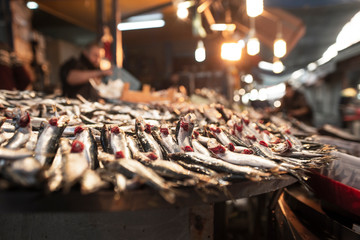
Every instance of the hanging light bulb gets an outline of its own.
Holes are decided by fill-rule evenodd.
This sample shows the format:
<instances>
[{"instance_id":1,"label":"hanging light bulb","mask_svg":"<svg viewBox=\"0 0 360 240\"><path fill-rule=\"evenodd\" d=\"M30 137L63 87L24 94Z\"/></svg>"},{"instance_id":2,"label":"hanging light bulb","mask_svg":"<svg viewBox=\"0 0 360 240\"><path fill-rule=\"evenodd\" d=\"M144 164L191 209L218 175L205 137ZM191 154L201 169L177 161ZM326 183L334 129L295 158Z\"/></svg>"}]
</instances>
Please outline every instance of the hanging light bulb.
<instances>
[{"instance_id":1,"label":"hanging light bulb","mask_svg":"<svg viewBox=\"0 0 360 240\"><path fill-rule=\"evenodd\" d=\"M262 14L264 8L263 5L263 0L246 0L246 7L247 15L250 17L256 17Z\"/></svg>"},{"instance_id":2,"label":"hanging light bulb","mask_svg":"<svg viewBox=\"0 0 360 240\"><path fill-rule=\"evenodd\" d=\"M240 44L236 43L223 43L221 47L221 58L225 60L233 61L237 61L241 59L241 54L242 48Z\"/></svg>"},{"instance_id":3,"label":"hanging light bulb","mask_svg":"<svg viewBox=\"0 0 360 240\"><path fill-rule=\"evenodd\" d=\"M194 2L192 1L181 1L177 3L177 14L178 18L182 19L186 19L188 17L189 13L188 7L189 8L194 5Z\"/></svg>"},{"instance_id":4,"label":"hanging light bulb","mask_svg":"<svg viewBox=\"0 0 360 240\"><path fill-rule=\"evenodd\" d=\"M189 13L188 9L183 7L178 7L177 10L177 14L178 18L182 19L186 19L188 17Z\"/></svg>"},{"instance_id":5,"label":"hanging light bulb","mask_svg":"<svg viewBox=\"0 0 360 240\"><path fill-rule=\"evenodd\" d=\"M279 74L279 73L283 72L284 68L285 68L283 64L279 59L275 59L275 61L273 63L273 71L275 74Z\"/></svg>"},{"instance_id":6,"label":"hanging light bulb","mask_svg":"<svg viewBox=\"0 0 360 240\"><path fill-rule=\"evenodd\" d=\"M283 38L279 38L275 40L274 45L274 56L279 58L283 58L281 57L285 56L287 49L285 48L287 48L285 40L281 39Z\"/></svg>"},{"instance_id":7,"label":"hanging light bulb","mask_svg":"<svg viewBox=\"0 0 360 240\"><path fill-rule=\"evenodd\" d=\"M248 55L253 56L259 53L260 51L260 43L258 39L259 38L253 37L249 39L247 43L247 51Z\"/></svg>"},{"instance_id":8,"label":"hanging light bulb","mask_svg":"<svg viewBox=\"0 0 360 240\"><path fill-rule=\"evenodd\" d=\"M195 51L195 60L198 62L203 62L206 58L206 53L203 41L199 40L201 41L198 41L197 49Z\"/></svg>"},{"instance_id":9,"label":"hanging light bulb","mask_svg":"<svg viewBox=\"0 0 360 240\"><path fill-rule=\"evenodd\" d=\"M259 53L260 51L260 43L257 37L255 37L255 22L253 18L251 18L250 21L250 30L248 36L249 38L247 44L247 51L248 55L253 56Z\"/></svg>"},{"instance_id":10,"label":"hanging light bulb","mask_svg":"<svg viewBox=\"0 0 360 240\"><path fill-rule=\"evenodd\" d=\"M274 42L274 46L273 52L274 50L274 56L278 58L281 58L285 56L287 51L287 45L285 40L283 39L282 34L282 26L281 22L278 22L277 27L277 34L276 38Z\"/></svg>"}]
</instances>

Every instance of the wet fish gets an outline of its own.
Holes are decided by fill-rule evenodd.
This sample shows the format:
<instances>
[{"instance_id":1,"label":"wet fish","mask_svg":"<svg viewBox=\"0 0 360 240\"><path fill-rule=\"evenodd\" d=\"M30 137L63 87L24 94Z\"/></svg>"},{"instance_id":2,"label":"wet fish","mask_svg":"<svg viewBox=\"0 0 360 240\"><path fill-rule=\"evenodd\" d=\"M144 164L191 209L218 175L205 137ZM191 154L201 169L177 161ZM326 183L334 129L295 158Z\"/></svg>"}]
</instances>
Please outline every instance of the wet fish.
<instances>
[{"instance_id":1,"label":"wet fish","mask_svg":"<svg viewBox=\"0 0 360 240\"><path fill-rule=\"evenodd\" d=\"M187 147L192 147L191 145L191 141L195 123L194 123L196 118L194 114L188 114L185 116L180 118L180 119L177 124L176 128L176 132L175 134L177 142L180 147L185 152Z\"/></svg>"},{"instance_id":2,"label":"wet fish","mask_svg":"<svg viewBox=\"0 0 360 240\"><path fill-rule=\"evenodd\" d=\"M82 176L89 167L89 164L84 151L85 148L83 143L77 140L74 140L71 147L71 151L69 152L66 151L62 152L64 160L65 161L63 167L64 192L68 192L74 184L80 180Z\"/></svg>"},{"instance_id":3,"label":"wet fish","mask_svg":"<svg viewBox=\"0 0 360 240\"><path fill-rule=\"evenodd\" d=\"M50 119L48 124L45 126L44 130L40 133L35 149L35 158L44 166L49 167L52 163L59 145L59 141L62 134L67 124L68 120L67 116L61 116L60 118L54 117Z\"/></svg>"},{"instance_id":4,"label":"wet fish","mask_svg":"<svg viewBox=\"0 0 360 240\"><path fill-rule=\"evenodd\" d=\"M30 116L28 112L25 112L19 119L18 126L19 124L19 128L16 129L14 135L8 141L5 145L4 147L10 149L17 149L22 147L27 143L30 138L32 130L31 129L30 120Z\"/></svg>"},{"instance_id":5,"label":"wet fish","mask_svg":"<svg viewBox=\"0 0 360 240\"><path fill-rule=\"evenodd\" d=\"M156 141L151 134L151 127L148 123L146 126L144 121L141 117L137 117L135 121L135 129L136 135L145 152L153 152L161 159L163 159L163 155L160 147Z\"/></svg>"},{"instance_id":6,"label":"wet fish","mask_svg":"<svg viewBox=\"0 0 360 240\"><path fill-rule=\"evenodd\" d=\"M171 203L175 203L175 193L165 180L156 173L151 169L145 166L136 160L128 159L123 158L118 160L114 159L114 156L110 157L103 157L107 154L103 154L101 159L107 163L105 165L107 169L116 170L128 177L131 178L135 176L139 176L146 181L145 183L150 186L159 191L159 192L164 199Z\"/></svg>"},{"instance_id":7,"label":"wet fish","mask_svg":"<svg viewBox=\"0 0 360 240\"><path fill-rule=\"evenodd\" d=\"M11 161L10 165L6 166L4 171L4 175L13 182L24 187L30 187L38 185L41 181L41 177L42 167L40 163L35 159L32 157L28 157L12 162Z\"/></svg>"},{"instance_id":8,"label":"wet fish","mask_svg":"<svg viewBox=\"0 0 360 240\"><path fill-rule=\"evenodd\" d=\"M210 141L209 140L208 145L209 150L213 153L219 158L227 162L238 165L255 167L269 169L278 169L282 171L286 171L286 169L280 166L280 165L273 161L259 156L247 154L242 154L236 153L226 150L227 149L220 144L219 144L215 141Z\"/></svg>"},{"instance_id":9,"label":"wet fish","mask_svg":"<svg viewBox=\"0 0 360 240\"><path fill-rule=\"evenodd\" d=\"M174 160L180 160L189 163L201 165L209 168L216 171L242 175L256 178L267 177L271 174L246 166L241 166L229 163L217 158L209 157L199 153L193 152L187 152L185 153L180 153L170 154L170 158Z\"/></svg>"},{"instance_id":10,"label":"wet fish","mask_svg":"<svg viewBox=\"0 0 360 240\"><path fill-rule=\"evenodd\" d=\"M165 126L164 123L162 126L161 124L159 131L152 131L152 134L153 136L156 140L163 148L166 152L167 154L172 153L181 152L181 150L177 143L175 141L173 137L170 133L170 131L166 124Z\"/></svg>"},{"instance_id":11,"label":"wet fish","mask_svg":"<svg viewBox=\"0 0 360 240\"><path fill-rule=\"evenodd\" d=\"M131 158L131 153L127 143L125 132L121 130L118 126L115 126L111 128L110 139L110 144L111 152L116 155L120 157L118 158Z\"/></svg>"},{"instance_id":12,"label":"wet fish","mask_svg":"<svg viewBox=\"0 0 360 240\"><path fill-rule=\"evenodd\" d=\"M93 170L88 169L83 173L81 181L81 193L84 194L89 194L97 191L101 189L107 188L109 185L108 183L103 181L99 175L98 173Z\"/></svg>"}]
</instances>

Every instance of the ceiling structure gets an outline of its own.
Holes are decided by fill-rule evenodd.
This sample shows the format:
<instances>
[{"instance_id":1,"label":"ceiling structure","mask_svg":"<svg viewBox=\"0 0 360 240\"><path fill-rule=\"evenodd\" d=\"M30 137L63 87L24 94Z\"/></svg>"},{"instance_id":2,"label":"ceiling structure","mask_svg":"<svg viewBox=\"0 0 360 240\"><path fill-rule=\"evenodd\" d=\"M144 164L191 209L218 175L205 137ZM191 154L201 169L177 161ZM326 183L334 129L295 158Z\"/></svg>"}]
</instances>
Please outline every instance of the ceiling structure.
<instances>
[{"instance_id":1,"label":"ceiling structure","mask_svg":"<svg viewBox=\"0 0 360 240\"><path fill-rule=\"evenodd\" d=\"M260 56L257 61L261 59L272 62L272 44L275 38L278 21L282 21L283 34L289 49L288 53L284 58L287 73L305 67L309 63L319 59L327 48L336 41L337 35L346 22L360 10L360 0L299 0L295 1L275 0L265 0L265 13L256 18L256 30L262 43L262 48ZM61 38L79 44L83 44L90 39L96 37L96 0L37 0L41 9L35 10L33 23L35 28L51 36ZM165 28L124 32L123 37L124 44L129 46L146 45L158 41L166 43L170 42L178 47L173 52L184 55L193 56L194 52L194 44L199 38L193 37L191 22L177 19L175 9L170 0L119 0L118 2L121 13L122 19L147 11L157 9L163 12L166 23ZM243 7L246 0L227 0L229 5L233 4L237 10L232 14L233 20L237 22L240 37L246 36L249 26L248 19L244 17ZM105 0L105 22L108 22L111 11L111 0ZM208 38L221 38L221 35L211 34Z\"/></svg>"}]
</instances>

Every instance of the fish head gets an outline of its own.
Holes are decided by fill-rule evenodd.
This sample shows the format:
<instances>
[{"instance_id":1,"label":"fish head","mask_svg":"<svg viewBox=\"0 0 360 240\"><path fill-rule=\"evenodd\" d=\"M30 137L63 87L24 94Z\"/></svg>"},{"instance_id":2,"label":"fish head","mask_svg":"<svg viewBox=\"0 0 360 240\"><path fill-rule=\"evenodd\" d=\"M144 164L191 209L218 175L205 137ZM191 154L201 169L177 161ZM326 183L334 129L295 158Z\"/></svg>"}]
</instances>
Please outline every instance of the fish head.
<instances>
[{"instance_id":1,"label":"fish head","mask_svg":"<svg viewBox=\"0 0 360 240\"><path fill-rule=\"evenodd\" d=\"M145 123L143 118L141 117L137 117L135 120L135 127L136 131L138 128L140 131L144 131L144 127Z\"/></svg>"},{"instance_id":2,"label":"fish head","mask_svg":"<svg viewBox=\"0 0 360 240\"><path fill-rule=\"evenodd\" d=\"M28 127L30 123L30 115L27 111L25 112L24 112L21 116L19 120L19 126L23 128Z\"/></svg>"},{"instance_id":3,"label":"fish head","mask_svg":"<svg viewBox=\"0 0 360 240\"><path fill-rule=\"evenodd\" d=\"M79 134L84 131L84 128L81 126L77 126L74 131L74 135Z\"/></svg>"},{"instance_id":4,"label":"fish head","mask_svg":"<svg viewBox=\"0 0 360 240\"><path fill-rule=\"evenodd\" d=\"M208 140L207 145L209 150L215 154L221 154L226 152L226 148L216 141L217 140L212 138Z\"/></svg>"},{"instance_id":5,"label":"fish head","mask_svg":"<svg viewBox=\"0 0 360 240\"><path fill-rule=\"evenodd\" d=\"M81 141L77 140L74 140L71 147L71 153L81 153L84 149L84 145Z\"/></svg>"},{"instance_id":6,"label":"fish head","mask_svg":"<svg viewBox=\"0 0 360 240\"><path fill-rule=\"evenodd\" d=\"M120 132L120 128L117 126L115 126L111 128L111 133L115 134L119 134Z\"/></svg>"}]
</instances>

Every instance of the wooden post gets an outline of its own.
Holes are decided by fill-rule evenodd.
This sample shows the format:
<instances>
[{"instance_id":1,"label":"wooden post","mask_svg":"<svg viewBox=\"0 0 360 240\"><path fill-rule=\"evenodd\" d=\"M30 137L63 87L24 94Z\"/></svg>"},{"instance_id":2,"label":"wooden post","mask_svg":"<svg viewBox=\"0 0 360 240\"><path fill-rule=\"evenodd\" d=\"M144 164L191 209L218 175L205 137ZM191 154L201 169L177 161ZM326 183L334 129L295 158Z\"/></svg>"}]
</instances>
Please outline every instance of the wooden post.
<instances>
[{"instance_id":1,"label":"wooden post","mask_svg":"<svg viewBox=\"0 0 360 240\"><path fill-rule=\"evenodd\" d=\"M119 7L118 0L112 0L112 24L111 30L112 28L112 34L114 39L113 44L113 58L115 61L116 66L120 68L123 66L123 57L122 38L122 33L117 28L117 24L121 22L121 13Z\"/></svg>"}]
</instances>

